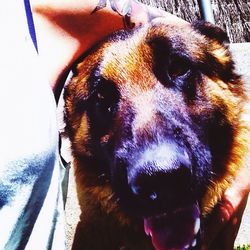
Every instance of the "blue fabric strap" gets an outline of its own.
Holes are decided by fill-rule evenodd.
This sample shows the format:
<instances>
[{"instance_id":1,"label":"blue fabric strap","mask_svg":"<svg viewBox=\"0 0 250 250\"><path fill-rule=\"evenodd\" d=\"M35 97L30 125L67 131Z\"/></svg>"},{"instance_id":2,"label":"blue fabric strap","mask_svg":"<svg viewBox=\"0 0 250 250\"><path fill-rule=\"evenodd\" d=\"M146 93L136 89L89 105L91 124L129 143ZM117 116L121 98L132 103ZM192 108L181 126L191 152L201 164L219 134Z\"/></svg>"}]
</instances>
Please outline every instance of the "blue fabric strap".
<instances>
[{"instance_id":1,"label":"blue fabric strap","mask_svg":"<svg viewBox=\"0 0 250 250\"><path fill-rule=\"evenodd\" d=\"M24 0L24 4L26 13L27 21L28 26L30 35L33 42L35 48L38 54L38 49L36 35L34 23L31 9L30 2L29 0Z\"/></svg>"}]
</instances>

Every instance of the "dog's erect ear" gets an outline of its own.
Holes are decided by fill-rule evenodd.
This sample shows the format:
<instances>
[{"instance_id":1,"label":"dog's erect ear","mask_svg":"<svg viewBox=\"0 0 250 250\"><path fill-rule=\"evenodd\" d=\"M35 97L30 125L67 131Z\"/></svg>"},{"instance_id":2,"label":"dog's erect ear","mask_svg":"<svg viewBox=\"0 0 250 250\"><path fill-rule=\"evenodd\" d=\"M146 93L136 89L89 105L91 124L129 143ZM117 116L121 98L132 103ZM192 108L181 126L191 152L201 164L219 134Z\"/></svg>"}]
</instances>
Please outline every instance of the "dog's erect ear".
<instances>
[{"instance_id":1,"label":"dog's erect ear","mask_svg":"<svg viewBox=\"0 0 250 250\"><path fill-rule=\"evenodd\" d=\"M204 21L196 21L192 23L192 27L199 32L204 35L211 39L213 39L217 41L222 44L225 43L229 43L229 40L227 35L225 31L211 23Z\"/></svg>"}]
</instances>

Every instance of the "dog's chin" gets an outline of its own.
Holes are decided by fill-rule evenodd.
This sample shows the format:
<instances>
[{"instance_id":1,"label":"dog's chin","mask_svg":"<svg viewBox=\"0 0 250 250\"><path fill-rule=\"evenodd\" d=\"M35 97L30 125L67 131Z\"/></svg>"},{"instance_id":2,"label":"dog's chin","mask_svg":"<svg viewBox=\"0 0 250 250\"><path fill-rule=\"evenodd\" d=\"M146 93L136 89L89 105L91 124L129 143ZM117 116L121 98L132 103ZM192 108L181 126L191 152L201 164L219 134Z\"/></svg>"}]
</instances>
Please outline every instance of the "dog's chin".
<instances>
[{"instance_id":1,"label":"dog's chin","mask_svg":"<svg viewBox=\"0 0 250 250\"><path fill-rule=\"evenodd\" d=\"M156 250L179 250L192 249L196 246L197 242L197 238L200 227L200 211L199 207L196 203L175 210L175 211L160 214L155 216L144 218L144 229L146 234L151 237L152 243Z\"/></svg>"}]
</instances>

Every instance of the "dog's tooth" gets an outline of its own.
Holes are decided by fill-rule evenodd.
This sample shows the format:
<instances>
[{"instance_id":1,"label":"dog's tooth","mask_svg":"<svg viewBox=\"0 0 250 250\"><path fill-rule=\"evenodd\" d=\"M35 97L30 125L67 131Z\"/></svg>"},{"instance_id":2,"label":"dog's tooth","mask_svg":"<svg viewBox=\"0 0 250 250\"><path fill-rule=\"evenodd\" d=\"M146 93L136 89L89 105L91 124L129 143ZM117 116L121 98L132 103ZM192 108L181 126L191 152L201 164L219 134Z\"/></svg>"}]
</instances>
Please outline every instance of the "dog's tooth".
<instances>
[{"instance_id":1,"label":"dog's tooth","mask_svg":"<svg viewBox=\"0 0 250 250\"><path fill-rule=\"evenodd\" d=\"M184 246L184 250L186 250L190 248L190 245L188 244Z\"/></svg>"},{"instance_id":2,"label":"dog's tooth","mask_svg":"<svg viewBox=\"0 0 250 250\"><path fill-rule=\"evenodd\" d=\"M197 240L195 238L192 243L192 247L195 247L197 243Z\"/></svg>"},{"instance_id":3,"label":"dog's tooth","mask_svg":"<svg viewBox=\"0 0 250 250\"><path fill-rule=\"evenodd\" d=\"M200 218L197 218L194 225L194 234L196 235L198 232L200 228Z\"/></svg>"}]
</instances>

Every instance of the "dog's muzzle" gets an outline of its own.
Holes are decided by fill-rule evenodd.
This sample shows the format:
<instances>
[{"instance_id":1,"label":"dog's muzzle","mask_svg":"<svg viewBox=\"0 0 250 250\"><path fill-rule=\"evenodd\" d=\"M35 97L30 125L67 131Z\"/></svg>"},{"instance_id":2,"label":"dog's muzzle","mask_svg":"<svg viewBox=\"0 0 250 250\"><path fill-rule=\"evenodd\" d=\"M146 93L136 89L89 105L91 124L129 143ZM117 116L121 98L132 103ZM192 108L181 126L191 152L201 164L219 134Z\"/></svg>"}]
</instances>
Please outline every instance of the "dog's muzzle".
<instances>
[{"instance_id":1,"label":"dog's muzzle","mask_svg":"<svg viewBox=\"0 0 250 250\"><path fill-rule=\"evenodd\" d=\"M165 142L160 145L152 145L151 147L144 150L135 165L128 169L128 184L135 199L142 202L144 206L150 207L152 210L155 207L171 210L187 202L186 198L190 195L192 179L192 166L190 157L185 149L171 142Z\"/></svg>"},{"instance_id":2,"label":"dog's muzzle","mask_svg":"<svg viewBox=\"0 0 250 250\"><path fill-rule=\"evenodd\" d=\"M151 237L152 243L157 250L161 249L165 250L170 249L192 249L196 244L196 237L200 228L200 210L194 194L193 185L193 169L192 158L189 151L184 146L178 145L175 141L169 140L162 143L153 144L139 152L136 153L136 159L131 160L127 167L127 174L128 194L123 202L121 201L125 207L129 207L130 212L136 214L137 217L143 217L145 233Z\"/></svg>"}]
</instances>

